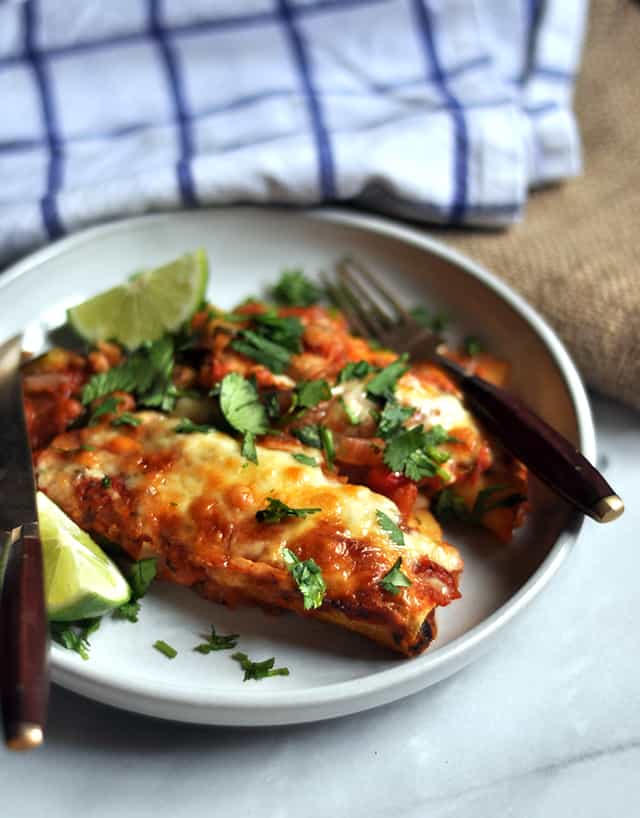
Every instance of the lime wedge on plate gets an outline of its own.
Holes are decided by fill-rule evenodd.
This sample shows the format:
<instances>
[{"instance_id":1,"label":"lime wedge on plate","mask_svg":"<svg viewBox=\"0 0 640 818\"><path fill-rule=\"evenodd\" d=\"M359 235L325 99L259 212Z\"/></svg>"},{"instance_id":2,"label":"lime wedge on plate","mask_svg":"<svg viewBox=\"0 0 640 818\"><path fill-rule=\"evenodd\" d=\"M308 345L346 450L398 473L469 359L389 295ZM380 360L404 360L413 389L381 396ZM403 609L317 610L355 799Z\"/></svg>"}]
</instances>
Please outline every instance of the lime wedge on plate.
<instances>
[{"instance_id":1,"label":"lime wedge on plate","mask_svg":"<svg viewBox=\"0 0 640 818\"><path fill-rule=\"evenodd\" d=\"M201 249L187 254L164 266L151 270L138 273L127 282L98 295L68 310L68 320L77 333L88 341L115 340L131 351L145 342L154 341L167 332L175 332L192 316L204 298L208 277L208 263L205 251Z\"/></svg>"},{"instance_id":2,"label":"lime wedge on plate","mask_svg":"<svg viewBox=\"0 0 640 818\"><path fill-rule=\"evenodd\" d=\"M38 515L43 552L46 605L49 619L53 621L70 621L100 616L128 601L130 597L130 588L118 569L88 534L83 531L57 506L43 492L37 492Z\"/></svg>"}]
</instances>

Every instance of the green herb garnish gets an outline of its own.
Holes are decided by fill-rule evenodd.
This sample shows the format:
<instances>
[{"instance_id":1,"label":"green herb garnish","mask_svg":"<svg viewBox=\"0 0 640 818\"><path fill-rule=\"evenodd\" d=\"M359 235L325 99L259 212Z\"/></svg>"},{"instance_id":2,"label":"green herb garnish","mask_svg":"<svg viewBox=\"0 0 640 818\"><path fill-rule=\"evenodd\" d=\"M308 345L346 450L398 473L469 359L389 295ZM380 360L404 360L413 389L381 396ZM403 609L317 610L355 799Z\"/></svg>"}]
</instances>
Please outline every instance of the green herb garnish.
<instances>
[{"instance_id":1,"label":"green herb garnish","mask_svg":"<svg viewBox=\"0 0 640 818\"><path fill-rule=\"evenodd\" d=\"M107 489L111 487L112 483L111 477L107 475L105 475L101 481L101 487Z\"/></svg>"},{"instance_id":2,"label":"green herb garnish","mask_svg":"<svg viewBox=\"0 0 640 818\"><path fill-rule=\"evenodd\" d=\"M275 657L259 662L252 662L245 653L237 652L230 657L239 663L244 671L243 681L252 680L260 680L268 677L277 676L289 676L289 669L285 667L277 668L274 667L275 661Z\"/></svg>"},{"instance_id":3,"label":"green herb garnish","mask_svg":"<svg viewBox=\"0 0 640 818\"><path fill-rule=\"evenodd\" d=\"M211 633L209 636L203 635L206 641L194 647L194 650L202 654L207 654L213 651L217 651L236 648L238 639L240 638L238 634L218 635L216 632L215 626L211 625Z\"/></svg>"},{"instance_id":4,"label":"green herb garnish","mask_svg":"<svg viewBox=\"0 0 640 818\"><path fill-rule=\"evenodd\" d=\"M116 427L123 426L127 426L136 427L142 423L142 419L129 412L123 412L111 421L111 426Z\"/></svg>"},{"instance_id":5,"label":"green herb garnish","mask_svg":"<svg viewBox=\"0 0 640 818\"><path fill-rule=\"evenodd\" d=\"M206 433L213 431L213 427L206 424L198 424L186 417L181 419L174 428L174 433L179 434Z\"/></svg>"},{"instance_id":6,"label":"green herb garnish","mask_svg":"<svg viewBox=\"0 0 640 818\"><path fill-rule=\"evenodd\" d=\"M401 430L405 421L413 415L415 411L414 407L404 406L393 400L388 400L378 418L378 435L384 439L390 439Z\"/></svg>"},{"instance_id":7,"label":"green herb garnish","mask_svg":"<svg viewBox=\"0 0 640 818\"><path fill-rule=\"evenodd\" d=\"M268 340L251 330L242 330L230 344L232 349L258 362L277 374L281 374L287 368L290 358L290 352L285 348Z\"/></svg>"},{"instance_id":8,"label":"green herb garnish","mask_svg":"<svg viewBox=\"0 0 640 818\"><path fill-rule=\"evenodd\" d=\"M171 646L163 640L157 640L153 645L154 648L165 656L169 659L174 659L177 655L177 651Z\"/></svg>"},{"instance_id":9,"label":"green herb garnish","mask_svg":"<svg viewBox=\"0 0 640 818\"><path fill-rule=\"evenodd\" d=\"M83 660L88 660L90 647L89 636L99 628L102 617L98 617L71 622L50 622L50 629L51 636L54 641L67 649L75 652L79 654Z\"/></svg>"},{"instance_id":10,"label":"green herb garnish","mask_svg":"<svg viewBox=\"0 0 640 818\"><path fill-rule=\"evenodd\" d=\"M278 282L272 290L272 295L278 303L287 306L293 306L306 307L316 303L322 298L323 292L317 285L306 277L301 270L285 270L282 274Z\"/></svg>"},{"instance_id":11,"label":"green herb garnish","mask_svg":"<svg viewBox=\"0 0 640 818\"><path fill-rule=\"evenodd\" d=\"M448 323L448 319L443 313L432 313L422 306L418 306L410 310L410 313L416 322L421 326L429 329L435 332L442 332L446 327Z\"/></svg>"},{"instance_id":12,"label":"green herb garnish","mask_svg":"<svg viewBox=\"0 0 640 818\"><path fill-rule=\"evenodd\" d=\"M391 398L397 382L400 377L408 371L409 367L407 364L408 356L405 354L376 374L366 385L366 390L368 395L375 398Z\"/></svg>"},{"instance_id":13,"label":"green herb garnish","mask_svg":"<svg viewBox=\"0 0 640 818\"><path fill-rule=\"evenodd\" d=\"M318 403L331 399L331 389L326 380L321 379L317 380L299 382L295 388L292 409L296 408L307 409L315 407Z\"/></svg>"},{"instance_id":14,"label":"green herb garnish","mask_svg":"<svg viewBox=\"0 0 640 818\"><path fill-rule=\"evenodd\" d=\"M304 610L317 608L321 606L326 592L326 586L319 565L312 559L301 561L294 552L283 546L282 552L285 563L303 596Z\"/></svg>"},{"instance_id":15,"label":"green herb garnish","mask_svg":"<svg viewBox=\"0 0 640 818\"><path fill-rule=\"evenodd\" d=\"M442 521L457 520L474 524L480 524L484 515L497 508L511 508L525 501L527 497L517 492L513 492L501 498L492 499L497 492L501 492L509 487L505 485L493 485L478 492L472 509L468 510L463 498L458 495L450 488L445 488L438 494L434 508L435 515Z\"/></svg>"},{"instance_id":16,"label":"green herb garnish","mask_svg":"<svg viewBox=\"0 0 640 818\"><path fill-rule=\"evenodd\" d=\"M327 466L331 471L334 468L335 452L334 438L331 429L320 425L319 430L320 440L327 464Z\"/></svg>"},{"instance_id":17,"label":"green herb garnish","mask_svg":"<svg viewBox=\"0 0 640 818\"><path fill-rule=\"evenodd\" d=\"M102 416L115 412L121 400L112 395L106 398L94 411L88 423L88 426L92 426L96 425Z\"/></svg>"},{"instance_id":18,"label":"green herb garnish","mask_svg":"<svg viewBox=\"0 0 640 818\"><path fill-rule=\"evenodd\" d=\"M384 453L384 462L392 471L404 473L408 478L417 482L426 477L438 476L444 480L450 479L449 473L441 467L449 458L449 453L437 447L449 440L449 435L442 426L436 425L427 431L419 425L408 429L404 429L389 440L386 445Z\"/></svg>"},{"instance_id":19,"label":"green herb garnish","mask_svg":"<svg viewBox=\"0 0 640 818\"><path fill-rule=\"evenodd\" d=\"M306 466L317 467L318 463L315 459L303 453L292 453L292 458Z\"/></svg>"},{"instance_id":20,"label":"green herb garnish","mask_svg":"<svg viewBox=\"0 0 640 818\"><path fill-rule=\"evenodd\" d=\"M297 353L301 351L301 339L304 332L304 326L298 318L293 316L281 317L274 310L263 313L253 315L254 330L260 335L271 342L285 348L291 353Z\"/></svg>"},{"instance_id":21,"label":"green herb garnish","mask_svg":"<svg viewBox=\"0 0 640 818\"><path fill-rule=\"evenodd\" d=\"M266 508L258 511L255 515L256 519L262 523L278 523L288 518L304 518L322 510L318 507L312 508L293 508L275 498L267 497L268 504Z\"/></svg>"},{"instance_id":22,"label":"green herb garnish","mask_svg":"<svg viewBox=\"0 0 640 818\"><path fill-rule=\"evenodd\" d=\"M379 583L380 587L394 595L400 593L401 589L411 586L412 582L401 570L402 558L398 558L392 567L381 579Z\"/></svg>"},{"instance_id":23,"label":"green herb garnish","mask_svg":"<svg viewBox=\"0 0 640 818\"><path fill-rule=\"evenodd\" d=\"M464 339L463 344L463 348L467 355L474 357L480 354L484 351L484 347L481 343L476 337L469 336Z\"/></svg>"},{"instance_id":24,"label":"green herb garnish","mask_svg":"<svg viewBox=\"0 0 640 818\"><path fill-rule=\"evenodd\" d=\"M268 427L266 410L260 401L257 390L254 384L237 373L228 373L221 382L220 397L221 410L226 420L231 427L243 435L242 454L246 459L254 463L258 462L254 436L266 433Z\"/></svg>"},{"instance_id":25,"label":"green herb garnish","mask_svg":"<svg viewBox=\"0 0 640 818\"><path fill-rule=\"evenodd\" d=\"M320 435L320 428L318 424L308 424L291 430L291 434L301 441L304 444L316 448L321 449L323 445Z\"/></svg>"},{"instance_id":26,"label":"green herb garnish","mask_svg":"<svg viewBox=\"0 0 640 818\"><path fill-rule=\"evenodd\" d=\"M377 371L377 367L363 360L349 363L338 373L337 379L337 383L340 384L350 380L362 379L371 373Z\"/></svg>"},{"instance_id":27,"label":"green herb garnish","mask_svg":"<svg viewBox=\"0 0 640 818\"><path fill-rule=\"evenodd\" d=\"M376 512L377 521L380 528L388 534L391 541L398 546L404 546L405 544L404 535L398 524L393 521L386 513L378 509Z\"/></svg>"},{"instance_id":28,"label":"green herb garnish","mask_svg":"<svg viewBox=\"0 0 640 818\"><path fill-rule=\"evenodd\" d=\"M341 396L339 400L347 419L351 425L359 425L362 419L359 413Z\"/></svg>"},{"instance_id":29,"label":"green herb garnish","mask_svg":"<svg viewBox=\"0 0 640 818\"><path fill-rule=\"evenodd\" d=\"M137 623L140 610L139 600L146 595L157 573L157 558L152 557L133 562L125 573L132 592L130 600L117 608L113 614L114 618L127 620L133 623Z\"/></svg>"}]
</instances>

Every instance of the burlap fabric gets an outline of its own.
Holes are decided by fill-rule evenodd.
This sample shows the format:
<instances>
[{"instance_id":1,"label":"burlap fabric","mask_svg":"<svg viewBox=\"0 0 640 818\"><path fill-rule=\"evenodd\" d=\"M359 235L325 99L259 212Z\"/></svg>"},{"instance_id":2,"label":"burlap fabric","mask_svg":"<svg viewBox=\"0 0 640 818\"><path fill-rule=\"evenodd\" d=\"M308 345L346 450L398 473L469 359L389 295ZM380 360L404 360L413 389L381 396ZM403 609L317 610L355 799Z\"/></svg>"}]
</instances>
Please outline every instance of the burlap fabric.
<instances>
[{"instance_id":1,"label":"burlap fabric","mask_svg":"<svg viewBox=\"0 0 640 818\"><path fill-rule=\"evenodd\" d=\"M640 409L640 3L625 3L618 0L592 0L590 23L575 100L584 146L584 175L561 186L538 191L532 195L523 222L505 232L431 231L488 267L516 288L544 315L566 343L589 386Z\"/></svg>"}]
</instances>

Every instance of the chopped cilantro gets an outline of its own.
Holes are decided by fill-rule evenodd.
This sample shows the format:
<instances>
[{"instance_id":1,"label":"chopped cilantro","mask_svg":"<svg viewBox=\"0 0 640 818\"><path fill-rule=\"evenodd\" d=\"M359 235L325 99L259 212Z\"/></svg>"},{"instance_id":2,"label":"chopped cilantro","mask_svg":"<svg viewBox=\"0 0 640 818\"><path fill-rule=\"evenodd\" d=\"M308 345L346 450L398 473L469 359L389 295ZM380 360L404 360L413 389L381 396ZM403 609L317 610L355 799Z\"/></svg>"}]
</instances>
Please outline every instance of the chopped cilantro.
<instances>
[{"instance_id":1,"label":"chopped cilantro","mask_svg":"<svg viewBox=\"0 0 640 818\"><path fill-rule=\"evenodd\" d=\"M453 520L467 520L471 514L467 509L463 498L455 493L451 488L444 488L437 496L434 507L434 512L437 518L445 522Z\"/></svg>"},{"instance_id":2,"label":"chopped cilantro","mask_svg":"<svg viewBox=\"0 0 640 818\"><path fill-rule=\"evenodd\" d=\"M177 655L177 651L171 646L163 640L157 640L153 645L154 648L165 656L169 659L174 659Z\"/></svg>"},{"instance_id":3,"label":"chopped cilantro","mask_svg":"<svg viewBox=\"0 0 640 818\"><path fill-rule=\"evenodd\" d=\"M466 354L472 357L474 357L482 353L484 348L480 341L476 337L469 336L464 339L463 343L463 347Z\"/></svg>"},{"instance_id":4,"label":"chopped cilantro","mask_svg":"<svg viewBox=\"0 0 640 818\"><path fill-rule=\"evenodd\" d=\"M301 338L305 328L296 316L281 317L274 311L270 311L254 315L253 319L255 330L258 334L269 341L282 347L292 353L301 352Z\"/></svg>"},{"instance_id":5,"label":"chopped cilantro","mask_svg":"<svg viewBox=\"0 0 640 818\"><path fill-rule=\"evenodd\" d=\"M112 483L110 476L106 475L102 478L101 483L102 487L106 489L111 487Z\"/></svg>"},{"instance_id":6,"label":"chopped cilantro","mask_svg":"<svg viewBox=\"0 0 640 818\"><path fill-rule=\"evenodd\" d=\"M320 379L319 380L303 381L297 384L294 393L294 399L293 408L298 408L306 409L315 407L318 403L331 399L331 390L329 385L326 380Z\"/></svg>"},{"instance_id":7,"label":"chopped cilantro","mask_svg":"<svg viewBox=\"0 0 640 818\"><path fill-rule=\"evenodd\" d=\"M347 418L347 419L351 425L357 425L361 423L361 417L359 413L355 410L353 406L349 403L341 396L340 399L340 403Z\"/></svg>"},{"instance_id":8,"label":"chopped cilantro","mask_svg":"<svg viewBox=\"0 0 640 818\"><path fill-rule=\"evenodd\" d=\"M267 414L265 408L260 401L255 385L238 373L232 372L225 376L221 383L220 396L220 404L223 415L230 426L243 435L242 452L244 457L252 462L257 463L257 451L255 445L255 436L266 433L267 429Z\"/></svg>"},{"instance_id":9,"label":"chopped cilantro","mask_svg":"<svg viewBox=\"0 0 640 818\"><path fill-rule=\"evenodd\" d=\"M114 610L113 617L117 619L124 619L135 624L138 620L138 616L140 611L140 605L138 601L134 600L127 601L129 602L124 603Z\"/></svg>"},{"instance_id":10,"label":"chopped cilantro","mask_svg":"<svg viewBox=\"0 0 640 818\"><path fill-rule=\"evenodd\" d=\"M251 330L246 329L240 332L230 343L232 349L258 362L277 374L281 374L287 368L290 358L290 352L286 348L272 342Z\"/></svg>"},{"instance_id":11,"label":"chopped cilantro","mask_svg":"<svg viewBox=\"0 0 640 818\"><path fill-rule=\"evenodd\" d=\"M319 565L312 559L301 561L290 548L283 547L282 552L285 563L303 596L304 610L317 608L321 606L326 592L326 586Z\"/></svg>"},{"instance_id":12,"label":"chopped cilantro","mask_svg":"<svg viewBox=\"0 0 640 818\"><path fill-rule=\"evenodd\" d=\"M123 426L127 425L128 426L136 427L142 423L142 419L129 412L123 412L111 421L111 426L116 427Z\"/></svg>"},{"instance_id":13,"label":"chopped cilantro","mask_svg":"<svg viewBox=\"0 0 640 818\"><path fill-rule=\"evenodd\" d=\"M173 431L177 434L206 433L210 433L213 429L212 426L204 424L198 424L194 422L189 418L186 417L181 419L175 427Z\"/></svg>"},{"instance_id":14,"label":"chopped cilantro","mask_svg":"<svg viewBox=\"0 0 640 818\"><path fill-rule=\"evenodd\" d=\"M287 270L282 273L278 282L272 290L272 295L278 303L287 306L293 306L306 307L316 303L321 299L323 293L321 289L313 282L306 277L301 270Z\"/></svg>"},{"instance_id":15,"label":"chopped cilantro","mask_svg":"<svg viewBox=\"0 0 640 818\"><path fill-rule=\"evenodd\" d=\"M508 508L513 507L525 501L526 497L519 493L513 492L497 499L491 499L497 492L501 492L509 487L505 485L494 485L481 490L477 495L472 509L468 510L463 498L455 493L451 488L445 488L438 494L433 511L439 519L445 522L452 520L460 520L467 523L480 524L484 515L494 509L504 507Z\"/></svg>"},{"instance_id":16,"label":"chopped cilantro","mask_svg":"<svg viewBox=\"0 0 640 818\"><path fill-rule=\"evenodd\" d=\"M333 434L330 428L319 425L319 433L322 446L325 456L328 468L333 471L335 456L335 448Z\"/></svg>"},{"instance_id":17,"label":"chopped cilantro","mask_svg":"<svg viewBox=\"0 0 640 818\"><path fill-rule=\"evenodd\" d=\"M435 332L442 332L446 327L448 320L446 316L440 313L432 313L422 306L418 306L410 310L410 313L416 322L421 326L429 329Z\"/></svg>"},{"instance_id":18,"label":"chopped cilantro","mask_svg":"<svg viewBox=\"0 0 640 818\"><path fill-rule=\"evenodd\" d=\"M366 390L368 395L375 398L388 398L392 397L397 380L410 368L407 364L407 356L403 355L378 373L367 383Z\"/></svg>"},{"instance_id":19,"label":"chopped cilantro","mask_svg":"<svg viewBox=\"0 0 640 818\"><path fill-rule=\"evenodd\" d=\"M403 406L393 399L387 401L383 409L378 418L378 435L384 439L389 439L399 432L403 426L404 422L414 414L415 410L413 407Z\"/></svg>"},{"instance_id":20,"label":"chopped cilantro","mask_svg":"<svg viewBox=\"0 0 640 818\"><path fill-rule=\"evenodd\" d=\"M336 382L340 384L350 380L362 379L371 373L377 371L377 368L366 361L360 360L361 361L348 363L338 374Z\"/></svg>"},{"instance_id":21,"label":"chopped cilantro","mask_svg":"<svg viewBox=\"0 0 640 818\"><path fill-rule=\"evenodd\" d=\"M101 617L88 619L80 620L73 622L50 622L50 629L51 636L54 641L67 649L75 652L79 654L83 660L88 660L90 647L89 636L100 627Z\"/></svg>"},{"instance_id":22,"label":"chopped cilantro","mask_svg":"<svg viewBox=\"0 0 640 818\"><path fill-rule=\"evenodd\" d=\"M99 398L117 391L131 392L136 394L143 405L156 407L163 411L170 411L176 400L170 393L174 351L173 340L167 335L152 343L144 345L129 356L122 364L105 372L94 375L82 389L82 403L86 405Z\"/></svg>"},{"instance_id":23,"label":"chopped cilantro","mask_svg":"<svg viewBox=\"0 0 640 818\"><path fill-rule=\"evenodd\" d=\"M316 448L321 449L323 445L320 435L320 428L318 424L310 424L292 429L291 433L304 444Z\"/></svg>"},{"instance_id":24,"label":"chopped cilantro","mask_svg":"<svg viewBox=\"0 0 640 818\"><path fill-rule=\"evenodd\" d=\"M437 425L426 431L420 424L409 429L404 429L398 433L387 442L384 453L384 462L393 472L401 472L416 482L426 477L438 476L444 480L449 480L449 474L442 468L442 464L449 459L449 454L442 449L436 448L441 444L448 441L449 437L443 426Z\"/></svg>"},{"instance_id":25,"label":"chopped cilantro","mask_svg":"<svg viewBox=\"0 0 640 818\"><path fill-rule=\"evenodd\" d=\"M140 610L139 601L147 592L156 575L157 567L157 559L153 557L143 559L132 563L126 572L128 581L132 592L130 600L117 608L113 614L114 618L119 619L124 619L133 623L137 623Z\"/></svg>"},{"instance_id":26,"label":"chopped cilantro","mask_svg":"<svg viewBox=\"0 0 640 818\"><path fill-rule=\"evenodd\" d=\"M268 677L277 676L289 676L289 669L285 667L277 668L274 667L275 661L275 657L259 662L252 662L244 652L237 652L231 655L232 659L240 664L244 672L243 681L252 680L260 680Z\"/></svg>"},{"instance_id":27,"label":"chopped cilantro","mask_svg":"<svg viewBox=\"0 0 640 818\"><path fill-rule=\"evenodd\" d=\"M262 400L268 420L272 422L278 421L282 414L277 391L272 391L262 395Z\"/></svg>"},{"instance_id":28,"label":"chopped cilantro","mask_svg":"<svg viewBox=\"0 0 640 818\"><path fill-rule=\"evenodd\" d=\"M313 467L317 467L318 463L315 459L303 453L293 453L292 456L295 460L305 465Z\"/></svg>"},{"instance_id":29,"label":"chopped cilantro","mask_svg":"<svg viewBox=\"0 0 640 818\"><path fill-rule=\"evenodd\" d=\"M405 546L404 535L398 524L393 521L386 513L377 509L376 514L378 525L388 534L391 541L398 546Z\"/></svg>"},{"instance_id":30,"label":"chopped cilantro","mask_svg":"<svg viewBox=\"0 0 640 818\"><path fill-rule=\"evenodd\" d=\"M409 587L412 583L410 579L401 571L402 558L398 558L392 567L381 579L379 583L380 587L396 596L404 588Z\"/></svg>"},{"instance_id":31,"label":"chopped cilantro","mask_svg":"<svg viewBox=\"0 0 640 818\"><path fill-rule=\"evenodd\" d=\"M94 411L88 423L89 426L93 426L97 424L100 418L105 415L115 412L121 400L112 395L104 400Z\"/></svg>"},{"instance_id":32,"label":"chopped cilantro","mask_svg":"<svg viewBox=\"0 0 640 818\"><path fill-rule=\"evenodd\" d=\"M275 498L267 497L268 504L266 508L258 511L255 515L256 519L262 523L278 523L290 517L303 518L322 510L318 507L312 508L293 508Z\"/></svg>"},{"instance_id":33,"label":"chopped cilantro","mask_svg":"<svg viewBox=\"0 0 640 818\"><path fill-rule=\"evenodd\" d=\"M215 626L211 625L211 633L209 636L203 635L203 637L206 641L194 647L194 650L202 654L207 654L213 651L232 649L236 647L239 636L238 634L219 635L216 632Z\"/></svg>"}]
</instances>

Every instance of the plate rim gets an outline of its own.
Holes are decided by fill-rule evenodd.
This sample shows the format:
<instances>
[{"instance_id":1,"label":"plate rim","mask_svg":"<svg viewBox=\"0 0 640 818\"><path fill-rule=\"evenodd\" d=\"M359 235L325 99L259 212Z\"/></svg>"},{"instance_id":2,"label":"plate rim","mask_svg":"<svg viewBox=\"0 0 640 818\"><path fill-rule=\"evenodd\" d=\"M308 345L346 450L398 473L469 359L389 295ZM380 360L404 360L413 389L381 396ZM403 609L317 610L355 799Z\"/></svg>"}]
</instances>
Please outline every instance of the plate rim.
<instances>
[{"instance_id":1,"label":"plate rim","mask_svg":"<svg viewBox=\"0 0 640 818\"><path fill-rule=\"evenodd\" d=\"M114 673L87 670L84 674L73 658L54 646L51 656L52 679L73 691L109 704L118 699L117 706L170 719L176 717L159 711L157 707L197 709L201 714L195 719L181 712L179 720L213 724L247 724L247 718L220 718L220 711L243 711L249 716L285 709L288 717L262 721L265 725L311 721L366 709L402 697L446 676L448 667L458 670L490 646L493 637L512 622L544 589L573 549L583 523L583 515L575 512L541 564L513 596L492 614L444 646L396 666L346 681L310 687L303 690L235 691L190 691L164 682L150 686L149 682L123 681ZM222 213L264 215L287 213L293 219L318 220L339 226L350 226L407 243L438 256L461 268L499 296L534 330L553 359L575 413L579 448L593 462L596 456L595 430L590 406L582 379L564 344L548 323L526 299L478 262L430 235L428 224L423 230L388 218L343 208L325 207L294 209L275 206L222 206L189 210L178 210L144 214L95 225L46 245L8 266L0 275L0 293L15 280L63 253L108 235L147 227L151 224L197 216L214 218ZM119 701L123 693L137 695L151 704L147 707ZM327 713L309 716L302 711L309 707L326 709Z\"/></svg>"}]
</instances>

